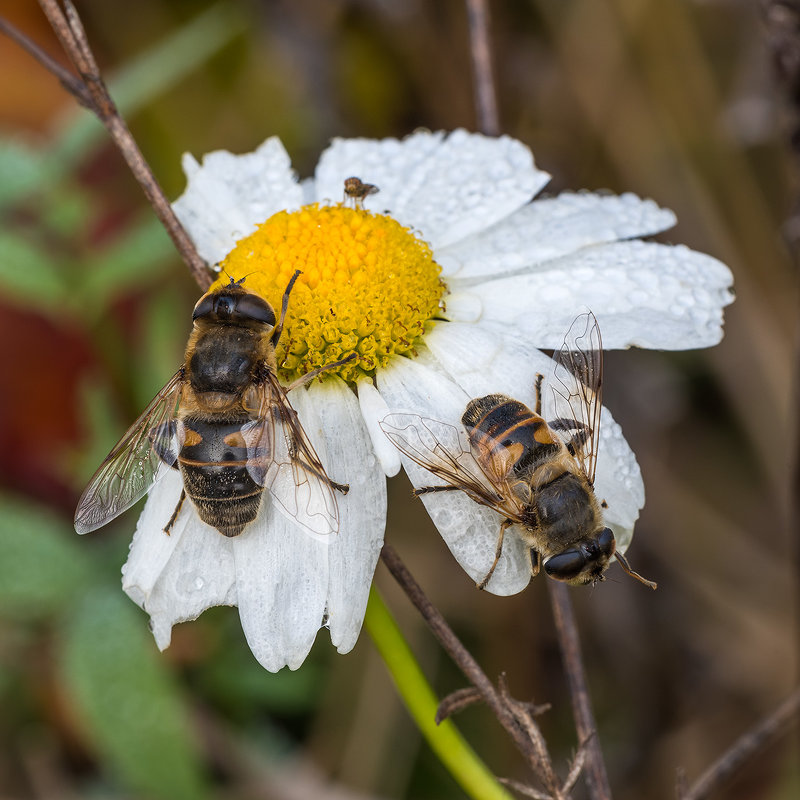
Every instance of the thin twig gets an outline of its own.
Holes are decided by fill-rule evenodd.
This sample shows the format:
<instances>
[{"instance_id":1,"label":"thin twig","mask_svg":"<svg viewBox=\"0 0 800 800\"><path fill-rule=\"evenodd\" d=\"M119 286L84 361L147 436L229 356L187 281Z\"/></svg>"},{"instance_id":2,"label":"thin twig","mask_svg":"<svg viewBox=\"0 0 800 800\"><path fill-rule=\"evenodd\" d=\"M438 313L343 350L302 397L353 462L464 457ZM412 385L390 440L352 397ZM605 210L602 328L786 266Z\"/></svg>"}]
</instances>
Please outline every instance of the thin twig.
<instances>
[{"instance_id":1,"label":"thin twig","mask_svg":"<svg viewBox=\"0 0 800 800\"><path fill-rule=\"evenodd\" d=\"M470 686L453 692L442 699L438 706L435 718L436 725L439 725L442 721L467 708L483 700L483 697L477 688Z\"/></svg>"},{"instance_id":2,"label":"thin twig","mask_svg":"<svg viewBox=\"0 0 800 800\"><path fill-rule=\"evenodd\" d=\"M26 35L0 16L0 32L15 42L27 52L57 78L64 88L76 98L80 104L89 109L94 111L94 106L92 98L84 84L63 67Z\"/></svg>"},{"instance_id":3,"label":"thin twig","mask_svg":"<svg viewBox=\"0 0 800 800\"><path fill-rule=\"evenodd\" d=\"M584 740L580 745L572 764L568 775L564 782L562 789L563 793L568 796L578 779L583 769L585 764L589 740Z\"/></svg>"},{"instance_id":4,"label":"thin twig","mask_svg":"<svg viewBox=\"0 0 800 800\"><path fill-rule=\"evenodd\" d=\"M470 682L475 686L483 700L506 730L535 773L547 787L550 800L565 800L566 796L561 792L546 745L531 712L539 708L510 698L505 682L501 678L501 690L497 690L449 626L441 614L429 600L393 548L387 544L382 549L381 558L392 575L421 614L437 639Z\"/></svg>"},{"instance_id":5,"label":"thin twig","mask_svg":"<svg viewBox=\"0 0 800 800\"><path fill-rule=\"evenodd\" d=\"M168 201L116 107L103 81L76 10L69 0L63 0L63 9L57 0L39 0L40 5L70 60L79 74L73 76L6 20L0 18L0 31L19 44L60 81L63 86L98 117L108 131L143 190L146 196L199 286L204 289L210 285L212 278L206 264L200 257L187 233L175 215Z\"/></svg>"},{"instance_id":6,"label":"thin twig","mask_svg":"<svg viewBox=\"0 0 800 800\"><path fill-rule=\"evenodd\" d=\"M741 736L716 762L711 765L689 789L679 789L679 800L703 800L730 778L745 763L772 743L800 718L800 688L798 688L771 714L755 727Z\"/></svg>"},{"instance_id":7,"label":"thin twig","mask_svg":"<svg viewBox=\"0 0 800 800\"><path fill-rule=\"evenodd\" d=\"M579 640L567 586L554 580L547 581L559 644L567 677L575 721L579 739L586 742L586 761L584 776L591 800L610 800L611 792L601 748L598 739L582 662Z\"/></svg>"},{"instance_id":8,"label":"thin twig","mask_svg":"<svg viewBox=\"0 0 800 800\"><path fill-rule=\"evenodd\" d=\"M529 740L509 710L502 702L498 692L472 656L459 640L440 613L428 599L419 585L405 566L397 553L390 545L385 544L380 557L395 579L421 614L436 637L459 668L480 692L484 700L510 734L516 745L532 765L537 763L538 759Z\"/></svg>"},{"instance_id":9,"label":"thin twig","mask_svg":"<svg viewBox=\"0 0 800 800\"><path fill-rule=\"evenodd\" d=\"M500 130L491 59L491 50L489 38L489 13L486 0L466 0L470 37L470 48L472 60L474 80L475 104L479 130L488 135L498 135Z\"/></svg>"},{"instance_id":10,"label":"thin twig","mask_svg":"<svg viewBox=\"0 0 800 800\"><path fill-rule=\"evenodd\" d=\"M560 797L560 783L550 760L545 740L529 709L524 707L510 696L506 678L502 675L499 682L501 696L506 705L511 709L518 723L527 734L534 747L537 757L540 775L547 789L553 797Z\"/></svg>"},{"instance_id":11,"label":"thin twig","mask_svg":"<svg viewBox=\"0 0 800 800\"><path fill-rule=\"evenodd\" d=\"M499 782L526 797L534 798L532 800L551 800L551 796L535 789L517 780L506 778L498 778Z\"/></svg>"}]
</instances>

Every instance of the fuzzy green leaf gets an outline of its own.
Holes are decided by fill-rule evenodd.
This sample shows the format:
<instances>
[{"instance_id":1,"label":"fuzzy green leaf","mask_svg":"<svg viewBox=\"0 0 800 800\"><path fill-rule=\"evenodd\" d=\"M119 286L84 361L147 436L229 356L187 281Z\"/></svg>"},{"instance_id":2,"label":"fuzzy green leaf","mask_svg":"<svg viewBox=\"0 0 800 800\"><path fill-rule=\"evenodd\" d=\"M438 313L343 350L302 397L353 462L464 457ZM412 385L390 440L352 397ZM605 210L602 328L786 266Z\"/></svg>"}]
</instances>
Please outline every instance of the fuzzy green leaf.
<instances>
[{"instance_id":1,"label":"fuzzy green leaf","mask_svg":"<svg viewBox=\"0 0 800 800\"><path fill-rule=\"evenodd\" d=\"M161 655L148 634L144 618L119 591L102 588L88 593L77 607L63 634L63 658L64 684L101 761L131 790L149 797L173 800L201 800L208 795L195 744L191 734L187 709Z\"/></svg>"},{"instance_id":2,"label":"fuzzy green leaf","mask_svg":"<svg viewBox=\"0 0 800 800\"><path fill-rule=\"evenodd\" d=\"M54 515L19 500L6 497L0 498L0 554L0 613L21 617L47 616L57 611L79 594L90 575L90 565L78 546L76 535L68 524Z\"/></svg>"},{"instance_id":3,"label":"fuzzy green leaf","mask_svg":"<svg viewBox=\"0 0 800 800\"><path fill-rule=\"evenodd\" d=\"M11 298L23 300L28 307L33 306L49 309L60 303L67 294L65 282L55 267L53 260L32 243L12 232L0 232L0 293Z\"/></svg>"}]
</instances>

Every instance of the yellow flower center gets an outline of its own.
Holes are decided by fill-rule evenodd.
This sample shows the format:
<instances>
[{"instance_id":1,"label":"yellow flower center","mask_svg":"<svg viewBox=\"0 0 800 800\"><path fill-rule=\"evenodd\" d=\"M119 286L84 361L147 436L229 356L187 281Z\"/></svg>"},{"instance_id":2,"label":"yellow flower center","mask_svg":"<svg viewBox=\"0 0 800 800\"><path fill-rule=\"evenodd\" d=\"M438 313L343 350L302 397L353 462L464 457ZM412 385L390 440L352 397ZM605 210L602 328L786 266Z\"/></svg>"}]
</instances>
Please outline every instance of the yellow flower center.
<instances>
[{"instance_id":1,"label":"yellow flower center","mask_svg":"<svg viewBox=\"0 0 800 800\"><path fill-rule=\"evenodd\" d=\"M246 276L244 286L266 298L279 316L282 296L295 270L302 272L291 293L284 328L276 353L281 379L288 381L356 352L357 358L331 371L351 383L363 376L373 376L393 355L412 354L437 313L445 288L429 246L392 218L349 207L309 205L294 212L279 212L260 225L254 233L240 241L221 264L223 272L214 287Z\"/></svg>"}]
</instances>

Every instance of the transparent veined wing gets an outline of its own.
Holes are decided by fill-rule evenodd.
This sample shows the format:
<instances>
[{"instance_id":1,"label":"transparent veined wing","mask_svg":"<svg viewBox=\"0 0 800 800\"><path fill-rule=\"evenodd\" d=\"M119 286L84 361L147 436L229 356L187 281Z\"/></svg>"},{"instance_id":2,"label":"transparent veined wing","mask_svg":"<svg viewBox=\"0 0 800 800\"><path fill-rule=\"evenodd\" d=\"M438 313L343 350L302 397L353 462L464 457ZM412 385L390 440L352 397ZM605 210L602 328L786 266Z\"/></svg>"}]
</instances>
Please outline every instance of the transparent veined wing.
<instances>
[{"instance_id":1,"label":"transparent veined wing","mask_svg":"<svg viewBox=\"0 0 800 800\"><path fill-rule=\"evenodd\" d=\"M566 335L562 346L553 356L555 362L551 382L558 416L557 425L551 425L570 449L590 482L594 482L596 466L602 395L603 364L602 343L599 326L593 313L589 312L579 316L575 319ZM570 420L575 423L573 427L569 427Z\"/></svg>"},{"instance_id":2,"label":"transparent veined wing","mask_svg":"<svg viewBox=\"0 0 800 800\"><path fill-rule=\"evenodd\" d=\"M518 515L520 511L505 483L497 476L493 478L486 473L474 455L467 436L463 429L446 423L409 413L393 413L386 416L380 423L382 429L391 442L406 456L450 485L462 490L477 502L507 516L513 517Z\"/></svg>"},{"instance_id":3,"label":"transparent veined wing","mask_svg":"<svg viewBox=\"0 0 800 800\"><path fill-rule=\"evenodd\" d=\"M254 481L268 490L280 511L315 535L322 536L337 532L339 527L338 508L335 491L341 488L346 492L347 487L330 480L283 388L271 372L264 382L255 388L257 412L253 421L244 425L242 431L248 454L247 469Z\"/></svg>"},{"instance_id":4,"label":"transparent veined wing","mask_svg":"<svg viewBox=\"0 0 800 800\"><path fill-rule=\"evenodd\" d=\"M90 532L104 525L136 503L176 462L180 446L178 428L175 417L183 383L183 369L180 369L159 392L112 450L90 481L80 498L75 512L74 527L79 534Z\"/></svg>"}]
</instances>

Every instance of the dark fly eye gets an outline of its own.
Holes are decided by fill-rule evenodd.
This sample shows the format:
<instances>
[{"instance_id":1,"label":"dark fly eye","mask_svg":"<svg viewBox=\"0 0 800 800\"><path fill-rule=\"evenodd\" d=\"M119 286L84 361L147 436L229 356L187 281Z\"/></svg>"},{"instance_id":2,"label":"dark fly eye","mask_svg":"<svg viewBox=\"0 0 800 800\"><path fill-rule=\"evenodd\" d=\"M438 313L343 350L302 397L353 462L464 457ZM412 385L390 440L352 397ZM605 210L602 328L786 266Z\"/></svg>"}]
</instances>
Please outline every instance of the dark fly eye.
<instances>
[{"instance_id":1,"label":"dark fly eye","mask_svg":"<svg viewBox=\"0 0 800 800\"><path fill-rule=\"evenodd\" d=\"M212 312L214 307L214 296L206 294L197 303L193 312L192 319L195 320L201 317L206 316Z\"/></svg>"},{"instance_id":2,"label":"dark fly eye","mask_svg":"<svg viewBox=\"0 0 800 800\"><path fill-rule=\"evenodd\" d=\"M203 317L215 317L219 320L230 321L235 323L250 322L260 322L274 327L276 321L273 309L265 300L256 295L248 293L239 293L232 290L231 293L210 293L201 298L195 307L192 318L194 320Z\"/></svg>"},{"instance_id":3,"label":"dark fly eye","mask_svg":"<svg viewBox=\"0 0 800 800\"><path fill-rule=\"evenodd\" d=\"M605 528L596 536L596 542L599 549L602 554L609 556L613 554L616 548L616 544L614 534L610 528Z\"/></svg>"},{"instance_id":4,"label":"dark fly eye","mask_svg":"<svg viewBox=\"0 0 800 800\"><path fill-rule=\"evenodd\" d=\"M259 296L252 294L246 294L239 297L237 307L237 313L242 316L269 325L274 326L276 321L274 312L271 306Z\"/></svg>"},{"instance_id":5,"label":"dark fly eye","mask_svg":"<svg viewBox=\"0 0 800 800\"><path fill-rule=\"evenodd\" d=\"M570 549L554 556L547 560L544 566L546 573L552 577L561 580L569 580L576 577L584 567L586 563L586 557L579 549Z\"/></svg>"}]
</instances>

